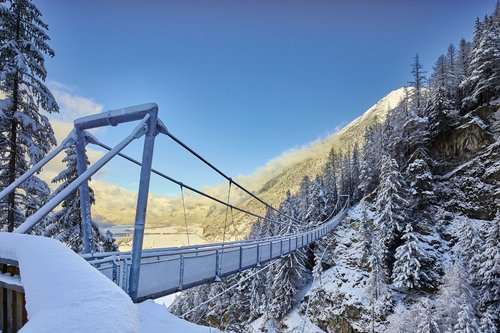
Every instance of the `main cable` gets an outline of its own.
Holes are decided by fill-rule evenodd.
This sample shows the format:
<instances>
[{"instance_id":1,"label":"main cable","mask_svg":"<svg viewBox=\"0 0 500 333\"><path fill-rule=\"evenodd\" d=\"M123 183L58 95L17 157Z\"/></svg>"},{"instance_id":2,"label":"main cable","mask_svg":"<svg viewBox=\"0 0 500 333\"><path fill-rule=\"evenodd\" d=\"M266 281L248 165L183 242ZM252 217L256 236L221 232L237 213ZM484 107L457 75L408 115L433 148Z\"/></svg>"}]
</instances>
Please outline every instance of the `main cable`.
<instances>
[{"instance_id":1,"label":"main cable","mask_svg":"<svg viewBox=\"0 0 500 333\"><path fill-rule=\"evenodd\" d=\"M183 142L168 131L165 127L161 127L159 132L169 137L185 149L204 163L216 172L227 180L232 183L246 193L261 203L268 208L287 218L292 220L295 222L302 224L304 222L282 212L260 198L235 181L220 170Z\"/></svg>"},{"instance_id":2,"label":"main cable","mask_svg":"<svg viewBox=\"0 0 500 333\"><path fill-rule=\"evenodd\" d=\"M198 194L218 203L230 208L237 210L241 212L257 218L260 218L264 220L269 221L269 219L257 214L227 203L221 200L190 186L183 183L151 167L151 172L179 186L187 189ZM127 155L122 153L118 153L117 155L139 166L143 165L138 161L131 157ZM105 144L95 140L91 142L109 151L112 148Z\"/></svg>"}]
</instances>

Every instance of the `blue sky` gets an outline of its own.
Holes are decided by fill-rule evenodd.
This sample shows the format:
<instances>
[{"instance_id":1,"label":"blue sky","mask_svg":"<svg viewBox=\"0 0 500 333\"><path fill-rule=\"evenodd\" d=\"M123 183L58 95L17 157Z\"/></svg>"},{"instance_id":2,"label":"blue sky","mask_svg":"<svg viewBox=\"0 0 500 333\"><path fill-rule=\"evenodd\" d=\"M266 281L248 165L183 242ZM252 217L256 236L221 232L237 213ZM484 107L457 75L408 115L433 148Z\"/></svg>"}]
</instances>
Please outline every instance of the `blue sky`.
<instances>
[{"instance_id":1,"label":"blue sky","mask_svg":"<svg viewBox=\"0 0 500 333\"><path fill-rule=\"evenodd\" d=\"M490 14L496 0L404 1L141 1L117 0L99 1L35 0L50 28L51 44L56 53L56 57L47 60L48 81L64 85L71 93L90 99L105 110L154 101L160 105L160 116L172 132L231 175L249 174L284 151L307 143L333 132L338 126L347 124L392 90L406 84L410 79L410 63L418 52L429 75L436 57L445 52L450 41L458 44L460 37L471 38L475 18ZM221 180L162 138L156 145L155 165L186 182L198 186L215 183ZM115 162L103 176L106 180L132 189L136 181L129 177L132 170ZM122 128L98 133L104 142L113 143L125 134ZM140 158L140 146L136 144L126 151ZM152 189L157 193L168 193L156 183Z\"/></svg>"}]
</instances>

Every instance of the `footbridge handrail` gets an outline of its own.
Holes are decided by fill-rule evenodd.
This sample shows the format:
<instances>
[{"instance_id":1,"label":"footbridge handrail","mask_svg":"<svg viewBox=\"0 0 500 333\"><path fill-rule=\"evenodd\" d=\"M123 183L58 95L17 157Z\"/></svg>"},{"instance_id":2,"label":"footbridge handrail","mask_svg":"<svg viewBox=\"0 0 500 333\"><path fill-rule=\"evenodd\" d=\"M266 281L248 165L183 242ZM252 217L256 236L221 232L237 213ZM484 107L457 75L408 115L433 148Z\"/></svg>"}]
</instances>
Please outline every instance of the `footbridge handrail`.
<instances>
[{"instance_id":1,"label":"footbridge handrail","mask_svg":"<svg viewBox=\"0 0 500 333\"><path fill-rule=\"evenodd\" d=\"M160 297L175 292L206 283L217 281L222 277L236 273L250 268L257 267L264 263L284 256L316 241L332 231L346 215L348 207L348 200L339 213L328 222L313 229L299 233L226 243L219 243L159 249L144 250L141 259L141 273L138 290L137 301L141 301L145 299ZM128 288L128 274L131 262L131 252L110 252L106 253L82 256L95 267L125 290Z\"/></svg>"}]
</instances>

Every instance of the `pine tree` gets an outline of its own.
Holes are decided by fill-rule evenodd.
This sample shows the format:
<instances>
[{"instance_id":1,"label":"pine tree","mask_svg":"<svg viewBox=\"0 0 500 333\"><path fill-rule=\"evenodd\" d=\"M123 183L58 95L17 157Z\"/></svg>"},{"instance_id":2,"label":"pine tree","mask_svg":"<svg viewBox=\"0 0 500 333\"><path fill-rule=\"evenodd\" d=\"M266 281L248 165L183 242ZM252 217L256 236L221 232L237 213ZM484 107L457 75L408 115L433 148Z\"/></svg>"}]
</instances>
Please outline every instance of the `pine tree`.
<instances>
[{"instance_id":1,"label":"pine tree","mask_svg":"<svg viewBox=\"0 0 500 333\"><path fill-rule=\"evenodd\" d=\"M268 283L267 290L267 304L268 310L272 318L279 319L283 317L292 307L294 298L305 277L305 268L304 263L306 259L304 253L301 251L297 251L291 254L288 254L285 258L281 259L269 269L267 279Z\"/></svg>"},{"instance_id":2,"label":"pine tree","mask_svg":"<svg viewBox=\"0 0 500 333\"><path fill-rule=\"evenodd\" d=\"M405 173L407 182L409 183L409 193L412 197L412 200L416 207L415 207L418 211L422 212L428 209L431 202L433 202L436 196L434 190L434 177L431 170L430 163L431 165L430 158L426 150L427 149L419 148L411 156Z\"/></svg>"},{"instance_id":3,"label":"pine tree","mask_svg":"<svg viewBox=\"0 0 500 333\"><path fill-rule=\"evenodd\" d=\"M458 314L458 319L453 331L456 333L477 333L481 332L479 329L479 325L477 319L477 317L474 312L473 308L468 304L466 303L461 306L461 310Z\"/></svg>"},{"instance_id":4,"label":"pine tree","mask_svg":"<svg viewBox=\"0 0 500 333\"><path fill-rule=\"evenodd\" d=\"M83 252L83 241L82 220L80 206L79 190L76 190L66 197L62 204L62 208L47 217L43 223L43 228L39 230L45 236L55 238L62 242L76 252ZM57 195L78 177L76 150L75 146L71 146L65 150L66 156L62 159L66 165L66 169L62 170L52 181L54 183L60 183L59 187L53 192L52 196ZM109 232L105 235L100 232L97 225L92 224L93 252L116 251L117 247L112 236ZM94 205L95 201L94 194L90 187L90 203Z\"/></svg>"},{"instance_id":5,"label":"pine tree","mask_svg":"<svg viewBox=\"0 0 500 333\"><path fill-rule=\"evenodd\" d=\"M471 52L469 69L470 73L460 87L464 89L467 96L463 101L466 108L471 108L485 103L489 103L490 99L500 95L500 41L498 37L500 34L500 22L493 16L484 20L484 22L476 21L474 40L474 44Z\"/></svg>"},{"instance_id":6,"label":"pine tree","mask_svg":"<svg viewBox=\"0 0 500 333\"><path fill-rule=\"evenodd\" d=\"M299 219L302 220L306 220L307 218L307 214L310 203L309 201L311 197L310 193L312 186L311 180L310 179L307 175L303 177L303 178L300 185L298 194L297 195L299 215ZM288 196L289 199L292 196Z\"/></svg>"},{"instance_id":7,"label":"pine tree","mask_svg":"<svg viewBox=\"0 0 500 333\"><path fill-rule=\"evenodd\" d=\"M351 155L350 150L343 156L341 164L340 185L340 191L342 194L346 194L350 196L352 200L353 189L352 166Z\"/></svg>"},{"instance_id":8,"label":"pine tree","mask_svg":"<svg viewBox=\"0 0 500 333\"><path fill-rule=\"evenodd\" d=\"M440 56L435 64L434 71L431 78L431 86L429 111L431 136L434 138L438 136L442 133L446 133L453 122L452 115L456 98L455 90L458 86L454 86L456 80L452 73L450 73L451 69L449 68L447 63L451 61L443 56Z\"/></svg>"},{"instance_id":9,"label":"pine tree","mask_svg":"<svg viewBox=\"0 0 500 333\"><path fill-rule=\"evenodd\" d=\"M363 195L366 196L372 193L376 190L378 184L381 171L381 160L379 157L379 153L382 146L382 125L374 125L366 130L365 135L365 143L363 149L363 156L361 161L360 174L360 181L359 188Z\"/></svg>"},{"instance_id":10,"label":"pine tree","mask_svg":"<svg viewBox=\"0 0 500 333\"><path fill-rule=\"evenodd\" d=\"M473 283L477 283L477 273L479 269L480 261L478 255L481 251L482 244L482 240L479 238L477 230L475 229L470 220L465 217L463 217L459 225L458 232L458 243L460 246L460 255L463 259L467 270L473 279Z\"/></svg>"},{"instance_id":11,"label":"pine tree","mask_svg":"<svg viewBox=\"0 0 500 333\"><path fill-rule=\"evenodd\" d=\"M456 252L456 258L452 265L448 266L443 277L442 282L436 302L436 312L440 319L443 332L453 331L453 327L457 322L459 313L463 304L468 304L472 307L474 307L474 293L471 287L471 282L469 278L468 272L464 265L460 252Z\"/></svg>"},{"instance_id":12,"label":"pine tree","mask_svg":"<svg viewBox=\"0 0 500 333\"><path fill-rule=\"evenodd\" d=\"M282 318L291 308L293 303L293 299L304 279L306 257L303 250L298 250L285 256L272 266L267 272L266 304L271 317L277 319ZM293 218L294 220L281 216L279 226L281 235L295 231L299 231L303 226L296 222L303 213L298 208L301 204L305 207L302 195L307 195L310 193L306 186L310 186L310 182L307 177L303 183L298 198L292 196L288 193L287 199L284 200L280 206L280 211Z\"/></svg>"},{"instance_id":13,"label":"pine tree","mask_svg":"<svg viewBox=\"0 0 500 333\"><path fill-rule=\"evenodd\" d=\"M482 314L482 316L480 322L480 327L479 332L484 333L497 333L498 331L498 314L495 314L494 309L498 310L498 308L494 308L492 307L488 309Z\"/></svg>"},{"instance_id":14,"label":"pine tree","mask_svg":"<svg viewBox=\"0 0 500 333\"><path fill-rule=\"evenodd\" d=\"M478 276L481 286L481 304L483 308L488 308L490 307L498 309L500 308L500 226L499 215L497 211L497 217L489 223L488 231L484 248L479 255L479 265Z\"/></svg>"},{"instance_id":15,"label":"pine tree","mask_svg":"<svg viewBox=\"0 0 500 333\"><path fill-rule=\"evenodd\" d=\"M360 166L360 162L359 149L357 143L354 146L352 156L351 166L352 170L351 174L352 184L352 196L351 201L353 202L357 202L361 199L362 195L360 188L360 177L361 173Z\"/></svg>"},{"instance_id":16,"label":"pine tree","mask_svg":"<svg viewBox=\"0 0 500 333\"><path fill-rule=\"evenodd\" d=\"M438 333L440 332L438 324L435 317L434 305L429 298L425 297L418 305L417 310L417 322L416 333Z\"/></svg>"},{"instance_id":17,"label":"pine tree","mask_svg":"<svg viewBox=\"0 0 500 333\"><path fill-rule=\"evenodd\" d=\"M314 258L314 264L315 262L312 272L314 280L315 279L319 279L323 270L322 265L322 255L318 253L315 253Z\"/></svg>"},{"instance_id":18,"label":"pine tree","mask_svg":"<svg viewBox=\"0 0 500 333\"><path fill-rule=\"evenodd\" d=\"M366 214L366 209L363 209L359 223L359 235L361 238L360 242L361 244L360 248L362 252L360 257L360 261L359 265L362 267L369 267L370 256L373 255L372 243L373 241L373 236L371 228L367 213Z\"/></svg>"},{"instance_id":19,"label":"pine tree","mask_svg":"<svg viewBox=\"0 0 500 333\"><path fill-rule=\"evenodd\" d=\"M394 284L397 288L408 289L412 289L426 287L432 285L432 277L425 272L422 266L422 262L426 255L419 245L420 241L413 229L410 222L408 223L401 238L405 242L397 248L396 253L392 277Z\"/></svg>"},{"instance_id":20,"label":"pine tree","mask_svg":"<svg viewBox=\"0 0 500 333\"><path fill-rule=\"evenodd\" d=\"M322 216L329 216L333 213L336 208L335 205L337 204L338 196L337 186L336 167L336 156L334 150L332 149L329 154L322 176L323 180L322 179L324 194L323 199L324 199Z\"/></svg>"},{"instance_id":21,"label":"pine tree","mask_svg":"<svg viewBox=\"0 0 500 333\"><path fill-rule=\"evenodd\" d=\"M28 0L7 0L8 8L0 5L0 90L8 97L3 106L0 124L0 140L5 157L0 164L0 190L14 181L32 165L44 157L56 142L53 131L47 117L40 112L43 110L49 113L59 111L58 105L47 87L43 83L47 74L44 64L44 55L54 56L54 52L47 44L49 38L46 32L48 27L41 19L42 13ZM49 193L48 185L34 175L30 180L25 182L8 196L6 204L2 204L2 212L7 212L6 216L1 216L0 229L11 231L29 215L42 205Z\"/></svg>"},{"instance_id":22,"label":"pine tree","mask_svg":"<svg viewBox=\"0 0 500 333\"><path fill-rule=\"evenodd\" d=\"M387 277L378 253L379 246L377 245L376 240L373 240L372 246L373 250L372 254L369 259L370 266L371 270L368 279L365 291L370 302L370 307L372 327L374 326L374 323L386 315L392 307L392 301L390 297L387 282Z\"/></svg>"},{"instance_id":23,"label":"pine tree","mask_svg":"<svg viewBox=\"0 0 500 333\"><path fill-rule=\"evenodd\" d=\"M305 220L309 221L314 223L324 221L322 220L328 216L323 216L324 207L323 209L324 199L323 185L320 178L318 176L314 181L309 184L310 186L308 193L307 192L308 198L307 200L308 206L306 209L305 216L304 215Z\"/></svg>"},{"instance_id":24,"label":"pine tree","mask_svg":"<svg viewBox=\"0 0 500 333\"><path fill-rule=\"evenodd\" d=\"M412 68L411 72L413 76L413 81L408 82L412 85L413 89L414 87L413 94L413 101L417 110L419 110L424 107L424 98L423 93L426 81L425 72L419 58L418 54L414 57L414 61L411 67Z\"/></svg>"},{"instance_id":25,"label":"pine tree","mask_svg":"<svg viewBox=\"0 0 500 333\"><path fill-rule=\"evenodd\" d=\"M388 316L388 325L387 329L384 333L413 333L414 331L412 323L412 319L410 312L402 303L398 303L394 309L394 313ZM375 332L373 326L371 332Z\"/></svg>"},{"instance_id":26,"label":"pine tree","mask_svg":"<svg viewBox=\"0 0 500 333\"><path fill-rule=\"evenodd\" d=\"M380 241L382 260L386 268L390 268L392 261L391 253L396 240L398 232L402 231L404 223L407 217L406 210L408 203L406 199L405 188L405 182L399 170L399 167L396 161L385 153L382 158L382 168L376 204L377 209L374 221L377 236Z\"/></svg>"}]
</instances>

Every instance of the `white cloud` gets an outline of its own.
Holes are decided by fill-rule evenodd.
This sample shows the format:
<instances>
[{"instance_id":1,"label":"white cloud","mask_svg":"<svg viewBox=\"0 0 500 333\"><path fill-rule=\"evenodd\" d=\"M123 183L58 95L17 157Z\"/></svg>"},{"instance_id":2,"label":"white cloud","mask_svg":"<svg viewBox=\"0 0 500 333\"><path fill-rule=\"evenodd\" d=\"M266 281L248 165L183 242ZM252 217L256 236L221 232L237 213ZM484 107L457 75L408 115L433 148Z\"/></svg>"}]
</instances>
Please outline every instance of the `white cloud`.
<instances>
[{"instance_id":1,"label":"white cloud","mask_svg":"<svg viewBox=\"0 0 500 333\"><path fill-rule=\"evenodd\" d=\"M50 114L49 117L57 142L60 143L64 140L73 128L73 123L74 119L91 114L102 112L103 106L91 99L76 94L76 89L57 82L50 82L48 85L51 91L59 105L61 111L57 114ZM50 184L51 180L66 166L62 163L63 153L61 153L44 167L40 177ZM92 149L89 145L87 148L87 154L91 163L92 164L104 154L102 152ZM104 172L103 168L100 172Z\"/></svg>"},{"instance_id":2,"label":"white cloud","mask_svg":"<svg viewBox=\"0 0 500 333\"><path fill-rule=\"evenodd\" d=\"M88 115L103 112L103 106L91 99L78 95L75 88L70 87L58 82L50 82L48 85L51 91L59 105L61 111L57 114L51 114L50 119L73 123L72 122L77 118Z\"/></svg>"}]
</instances>

